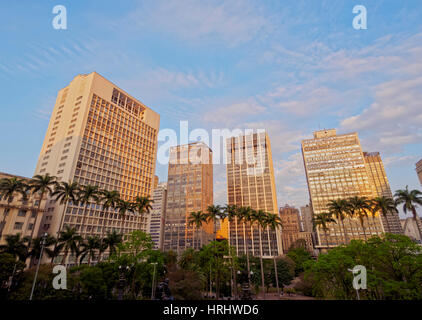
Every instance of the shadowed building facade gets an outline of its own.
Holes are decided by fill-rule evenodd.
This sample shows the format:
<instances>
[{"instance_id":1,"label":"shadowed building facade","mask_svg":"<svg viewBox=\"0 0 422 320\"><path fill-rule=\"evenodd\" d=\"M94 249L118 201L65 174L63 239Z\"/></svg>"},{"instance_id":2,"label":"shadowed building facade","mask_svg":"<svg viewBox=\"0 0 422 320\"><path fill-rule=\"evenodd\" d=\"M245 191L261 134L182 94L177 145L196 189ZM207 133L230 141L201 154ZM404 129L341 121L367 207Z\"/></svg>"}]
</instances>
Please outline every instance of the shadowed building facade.
<instances>
[{"instance_id":1,"label":"shadowed building facade","mask_svg":"<svg viewBox=\"0 0 422 320\"><path fill-rule=\"evenodd\" d=\"M153 188L157 149L157 137L160 119L158 114L96 72L76 76L69 85L59 91L36 167L35 174L57 176L59 181L75 181L82 185L95 185L102 189L119 191L122 200L133 201L138 196L151 196ZM83 236L104 236L112 230L123 233L139 230L146 231L147 218L129 214L124 217L120 216L115 209L104 210L101 205L94 203L76 205L72 203L61 205L50 199L47 204L40 230L54 235L65 226L74 227Z\"/></svg>"},{"instance_id":2,"label":"shadowed building facade","mask_svg":"<svg viewBox=\"0 0 422 320\"><path fill-rule=\"evenodd\" d=\"M240 207L250 207L256 210L261 210L273 214L278 215L277 201L272 158L270 141L268 135L264 132L260 132L228 138L226 141L226 148L227 162L226 166L227 172L228 204ZM237 254L242 254L246 253L246 242L247 240L250 253L256 256L260 256L260 245L259 230L257 224L242 223L236 218L231 222L225 220L224 224L228 224L229 238L230 244L236 248ZM282 254L283 250L281 239L281 231L264 230L261 235L262 248L264 257L270 257Z\"/></svg>"},{"instance_id":3,"label":"shadowed building facade","mask_svg":"<svg viewBox=\"0 0 422 320\"><path fill-rule=\"evenodd\" d=\"M422 159L420 160L416 163L416 170L421 186L422 184Z\"/></svg>"},{"instance_id":4,"label":"shadowed building facade","mask_svg":"<svg viewBox=\"0 0 422 320\"><path fill-rule=\"evenodd\" d=\"M213 223L205 224L199 229L189 225L189 217L192 212L201 211L205 213L208 207L213 204L213 176L212 153L211 149L205 144L201 142L191 143L191 144L175 146L170 148L167 187L167 200L164 227L163 249L166 251L175 251L179 253L188 248L193 248L198 249L209 242L213 237Z\"/></svg>"},{"instance_id":5,"label":"shadowed building facade","mask_svg":"<svg viewBox=\"0 0 422 320\"><path fill-rule=\"evenodd\" d=\"M376 196L373 185L373 178L369 177L364 156L357 133L352 133L337 135L336 129L314 131L314 139L302 140L302 151L311 203L314 215L320 214L328 211L327 203L331 200L345 199L353 196L365 197L370 199ZM318 247L333 247L355 239L364 239L384 232L381 218L378 213L375 217L363 218L365 231L362 227L358 218L344 218L344 231L340 222L330 224L326 239L323 230L317 228Z\"/></svg>"}]
</instances>

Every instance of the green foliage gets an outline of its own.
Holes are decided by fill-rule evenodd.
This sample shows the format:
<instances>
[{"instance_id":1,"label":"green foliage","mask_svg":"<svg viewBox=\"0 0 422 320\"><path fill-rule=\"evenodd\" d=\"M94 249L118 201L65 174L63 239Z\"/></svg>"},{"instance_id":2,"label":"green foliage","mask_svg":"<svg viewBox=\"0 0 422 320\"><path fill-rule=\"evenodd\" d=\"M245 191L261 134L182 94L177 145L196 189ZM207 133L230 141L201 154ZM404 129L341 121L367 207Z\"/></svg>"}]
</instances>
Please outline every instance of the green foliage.
<instances>
[{"instance_id":1,"label":"green foliage","mask_svg":"<svg viewBox=\"0 0 422 320\"><path fill-rule=\"evenodd\" d=\"M293 260L293 261L295 265L295 276L297 276L304 271L304 265L307 261L312 260L312 256L311 255L307 250L302 247L296 247L298 248L293 248L288 251L287 256L288 257Z\"/></svg>"},{"instance_id":2,"label":"green foliage","mask_svg":"<svg viewBox=\"0 0 422 320\"><path fill-rule=\"evenodd\" d=\"M360 299L422 299L422 248L411 241L408 237L401 235L386 234L382 237L374 236L366 242L359 240L352 240L350 244L332 249L326 254L320 255L317 261L310 260L304 264L305 270L305 279L311 283L314 289L313 294L319 297L334 299L356 299L356 293L352 286L352 273L347 270L357 265L365 265L367 272L367 290L360 290Z\"/></svg>"},{"instance_id":3,"label":"green foliage","mask_svg":"<svg viewBox=\"0 0 422 320\"><path fill-rule=\"evenodd\" d=\"M16 259L12 254L6 253L1 253L0 256L0 299L5 299L7 295L8 291L8 286L11 285L11 290L13 290L16 284L19 280L22 274L25 267L25 263L16 260ZM13 274L13 282L10 281Z\"/></svg>"}]
</instances>

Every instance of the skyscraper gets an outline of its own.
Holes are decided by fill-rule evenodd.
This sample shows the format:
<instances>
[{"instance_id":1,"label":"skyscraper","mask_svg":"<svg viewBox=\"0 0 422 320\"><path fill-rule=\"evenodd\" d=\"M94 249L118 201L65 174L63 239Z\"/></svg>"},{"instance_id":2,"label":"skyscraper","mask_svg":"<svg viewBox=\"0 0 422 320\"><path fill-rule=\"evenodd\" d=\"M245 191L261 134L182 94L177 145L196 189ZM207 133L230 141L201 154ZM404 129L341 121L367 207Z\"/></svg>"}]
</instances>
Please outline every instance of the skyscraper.
<instances>
[{"instance_id":1,"label":"skyscraper","mask_svg":"<svg viewBox=\"0 0 422 320\"><path fill-rule=\"evenodd\" d=\"M229 138L226 140L227 162L226 168L227 172L228 204L243 207L250 207L256 210L263 210L269 213L278 215L278 210L270 141L266 132L260 132ZM246 248L245 244L248 240L248 247L251 253L256 256L260 256L260 243L258 226L240 223L237 218L232 222L224 221L228 223L229 237L230 244L235 247L238 254L246 253ZM282 254L281 231L276 231L262 232L261 239L263 250L263 256L267 257Z\"/></svg>"},{"instance_id":2,"label":"skyscraper","mask_svg":"<svg viewBox=\"0 0 422 320\"><path fill-rule=\"evenodd\" d=\"M366 167L371 186L372 186L373 190L374 197L387 197L393 199L393 197L383 164L381 157L379 152L364 152L365 165ZM381 219L385 233L386 232L394 233L398 234L402 234L403 232L398 212L388 212L386 218L381 214Z\"/></svg>"},{"instance_id":3,"label":"skyscraper","mask_svg":"<svg viewBox=\"0 0 422 320\"><path fill-rule=\"evenodd\" d=\"M82 185L94 185L107 190L117 190L124 200L133 201L136 196L151 196L155 168L157 148L157 137L160 119L158 114L96 72L76 76L69 85L59 91L34 174L47 174L57 176L59 181L75 181ZM97 235L102 236L113 229L125 233L135 230L146 230L146 218L132 215L123 218L110 209L104 211L101 205L93 203L88 205L71 203L64 206L50 199L47 204L40 232L48 232L54 235L66 225L74 228L83 235Z\"/></svg>"},{"instance_id":4,"label":"skyscraper","mask_svg":"<svg viewBox=\"0 0 422 320\"><path fill-rule=\"evenodd\" d=\"M148 227L149 233L156 249L162 249L162 241L163 235L165 214L167 199L167 183L159 183L153 191L152 200L153 200L152 207L149 215L148 222Z\"/></svg>"},{"instance_id":5,"label":"skyscraper","mask_svg":"<svg viewBox=\"0 0 422 320\"><path fill-rule=\"evenodd\" d=\"M190 226L188 222L191 212L201 211L205 213L208 207L213 204L213 176L212 151L207 145L202 142L196 142L186 145L181 145L170 148L168 174L167 197L166 213L164 227L163 249L166 251L170 250L180 252L188 248L193 248L198 249L212 239L213 233L213 224L206 224L200 229Z\"/></svg>"},{"instance_id":6,"label":"skyscraper","mask_svg":"<svg viewBox=\"0 0 422 320\"><path fill-rule=\"evenodd\" d=\"M302 140L302 151L309 192L314 215L327 212L327 205L330 200L344 199L355 196L365 197L369 199L375 196L371 180L368 176L365 160L357 133L352 133L337 135L336 129L314 131L314 139ZM319 247L336 246L345 242L343 233L347 234L347 239L363 239L367 236L383 233L381 218L378 214L375 218L364 218L365 233L357 218L345 218L343 231L341 223L330 224L326 240L324 233L318 227L317 232Z\"/></svg>"},{"instance_id":7,"label":"skyscraper","mask_svg":"<svg viewBox=\"0 0 422 320\"><path fill-rule=\"evenodd\" d=\"M420 160L416 163L416 170L421 186L422 184L422 159Z\"/></svg>"}]
</instances>

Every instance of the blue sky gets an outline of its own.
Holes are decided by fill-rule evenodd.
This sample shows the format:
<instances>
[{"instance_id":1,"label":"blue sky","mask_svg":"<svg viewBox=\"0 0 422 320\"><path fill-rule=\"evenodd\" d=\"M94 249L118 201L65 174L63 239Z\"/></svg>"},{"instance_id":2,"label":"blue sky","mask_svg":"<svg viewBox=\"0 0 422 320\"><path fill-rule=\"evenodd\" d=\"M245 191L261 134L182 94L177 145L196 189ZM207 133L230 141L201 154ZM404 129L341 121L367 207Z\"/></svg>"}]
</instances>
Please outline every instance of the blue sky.
<instances>
[{"instance_id":1,"label":"blue sky","mask_svg":"<svg viewBox=\"0 0 422 320\"><path fill-rule=\"evenodd\" d=\"M178 129L180 120L189 120L189 128L266 128L271 139L279 206L287 203L299 206L309 202L299 143L320 128L336 128L341 133L358 131L364 150L381 152L393 191L401 187L421 188L413 166L422 155L422 2L418 0L400 1L393 0L377 1L348 0L324 1L255 1L241 0L219 1L170 0L162 1L16 1L0 3L0 84L2 96L0 126L0 170L26 176L32 176L58 90L68 84L76 74L97 71L162 115L160 127ZM216 203L226 202L225 168L221 165L215 168L214 187ZM355 30L352 26L354 5L366 5L368 17L368 30ZM52 8L59 4L67 7L67 30L54 30ZM156 171L162 181L167 179L167 167L159 165Z\"/></svg>"}]
</instances>

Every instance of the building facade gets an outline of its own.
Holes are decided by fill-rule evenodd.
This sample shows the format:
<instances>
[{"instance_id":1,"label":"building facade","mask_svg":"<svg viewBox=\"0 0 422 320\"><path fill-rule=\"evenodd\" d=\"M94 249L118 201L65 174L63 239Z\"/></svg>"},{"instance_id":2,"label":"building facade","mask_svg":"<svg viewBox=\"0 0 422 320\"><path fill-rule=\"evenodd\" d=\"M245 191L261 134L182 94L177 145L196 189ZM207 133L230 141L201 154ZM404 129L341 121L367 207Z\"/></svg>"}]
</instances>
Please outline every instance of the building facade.
<instances>
[{"instance_id":1,"label":"building facade","mask_svg":"<svg viewBox=\"0 0 422 320\"><path fill-rule=\"evenodd\" d=\"M374 197L387 197L393 199L393 197L381 157L379 152L364 152L365 164L370 182L373 189L373 193ZM384 231L397 234L403 234L403 232L398 212L388 212L386 216L381 215L381 220L383 225Z\"/></svg>"},{"instance_id":2,"label":"building facade","mask_svg":"<svg viewBox=\"0 0 422 320\"><path fill-rule=\"evenodd\" d=\"M168 172L166 213L164 227L163 249L166 251L175 251L179 253L188 248L198 249L213 239L213 228L212 224L206 224L199 229L189 225L189 217L192 212L202 211L204 214L208 207L213 204L213 177L212 150L205 144L201 142L197 142L186 145L181 145L170 148Z\"/></svg>"},{"instance_id":3,"label":"building facade","mask_svg":"<svg viewBox=\"0 0 422 320\"><path fill-rule=\"evenodd\" d=\"M22 237L26 237L33 238L37 237L37 230L39 230L46 200L43 200L40 206L39 205L40 199L38 195L33 195L29 192L27 192L27 198L23 199L22 195L17 194L10 198L5 198L0 196L0 245L4 245L6 236L11 235L21 234ZM0 180L5 179L16 178L22 180L26 183L30 180L28 178L9 174L0 172Z\"/></svg>"},{"instance_id":4,"label":"building facade","mask_svg":"<svg viewBox=\"0 0 422 320\"><path fill-rule=\"evenodd\" d=\"M365 197L369 199L375 196L371 179L368 175L364 156L357 133L353 133L337 135L336 129L314 131L314 139L302 140L302 152L310 197L314 215L320 214L328 211L327 205L330 200L344 199L355 196ZM318 247L333 247L343 243L347 240L354 239L362 239L384 232L381 218L378 213L374 218L364 218L365 233L358 218L345 218L344 223L344 231L340 222L335 224L330 224L326 239L323 231L317 228Z\"/></svg>"},{"instance_id":5,"label":"building facade","mask_svg":"<svg viewBox=\"0 0 422 320\"><path fill-rule=\"evenodd\" d=\"M422 244L422 240L419 232L417 223L413 217L408 217L408 218L400 220L402 228L403 228L404 234L413 240L421 244Z\"/></svg>"},{"instance_id":6,"label":"building facade","mask_svg":"<svg viewBox=\"0 0 422 320\"><path fill-rule=\"evenodd\" d=\"M313 232L313 215L311 206L308 205L300 207L301 217L301 227L302 227L301 231L306 232Z\"/></svg>"},{"instance_id":7,"label":"building facade","mask_svg":"<svg viewBox=\"0 0 422 320\"><path fill-rule=\"evenodd\" d=\"M154 180L157 149L157 137L160 119L158 114L96 72L76 76L69 85L59 91L34 174L49 174L57 177L59 181L74 181L82 185L94 185L102 189L118 191L124 200L132 201L138 196L151 196ZM119 216L116 210L104 210L100 204L91 203L87 205L70 203L61 205L50 198L47 204L40 232L47 232L54 235L65 226L74 227L83 237L97 235L101 237L113 230L123 233L139 230L146 231L148 218L134 215Z\"/></svg>"},{"instance_id":8,"label":"building facade","mask_svg":"<svg viewBox=\"0 0 422 320\"><path fill-rule=\"evenodd\" d=\"M416 170L421 186L422 184L422 159L420 160L416 163Z\"/></svg>"},{"instance_id":9,"label":"building facade","mask_svg":"<svg viewBox=\"0 0 422 320\"><path fill-rule=\"evenodd\" d=\"M282 244L285 251L288 251L295 242L299 239L299 235L301 231L301 222L299 210L286 204L285 206L280 208L279 212L282 223Z\"/></svg>"},{"instance_id":10,"label":"building facade","mask_svg":"<svg viewBox=\"0 0 422 320\"><path fill-rule=\"evenodd\" d=\"M162 249L164 224L165 214L166 210L167 196L167 183L158 183L156 188L153 190L152 201L153 199L152 208L150 211L148 222L148 227L149 233L154 244L154 249Z\"/></svg>"},{"instance_id":11,"label":"building facade","mask_svg":"<svg viewBox=\"0 0 422 320\"><path fill-rule=\"evenodd\" d=\"M228 198L228 204L240 207L250 207L256 210L263 210L266 212L278 215L277 201L272 158L270 141L268 135L264 132L260 132L228 138L226 141L226 159ZM226 221L228 233L230 244L236 248L237 254L245 254L247 246L251 254L258 256L260 255L260 239L262 244L263 252L263 257L271 257L275 255L281 255L283 252L280 230L261 232L261 240L259 237L259 227L255 224L253 225L240 223L236 217L232 222ZM248 244L246 247L246 240Z\"/></svg>"}]
</instances>

